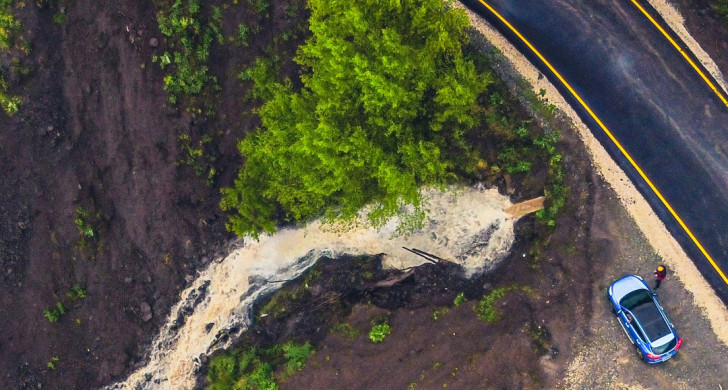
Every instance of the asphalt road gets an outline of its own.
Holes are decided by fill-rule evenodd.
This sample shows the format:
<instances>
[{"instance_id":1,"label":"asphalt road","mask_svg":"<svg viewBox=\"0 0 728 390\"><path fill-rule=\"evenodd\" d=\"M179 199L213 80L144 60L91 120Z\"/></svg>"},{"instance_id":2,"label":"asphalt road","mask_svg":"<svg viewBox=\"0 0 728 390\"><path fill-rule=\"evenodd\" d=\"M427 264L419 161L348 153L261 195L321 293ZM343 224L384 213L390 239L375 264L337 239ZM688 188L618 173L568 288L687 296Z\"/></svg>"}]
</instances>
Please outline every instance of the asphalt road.
<instances>
[{"instance_id":1,"label":"asphalt road","mask_svg":"<svg viewBox=\"0 0 728 390\"><path fill-rule=\"evenodd\" d=\"M728 239L726 232L728 225L728 108L683 57L639 10L630 0L486 0L489 4L522 34L558 71L612 133L668 202L723 272L728 272ZM728 285L651 188L593 119L534 54L491 12L477 0L466 0L462 2L492 23L538 67L564 94L600 141L640 190L724 302L728 304ZM658 15L651 8L647 8L653 16ZM668 30L675 39L677 35Z\"/></svg>"}]
</instances>

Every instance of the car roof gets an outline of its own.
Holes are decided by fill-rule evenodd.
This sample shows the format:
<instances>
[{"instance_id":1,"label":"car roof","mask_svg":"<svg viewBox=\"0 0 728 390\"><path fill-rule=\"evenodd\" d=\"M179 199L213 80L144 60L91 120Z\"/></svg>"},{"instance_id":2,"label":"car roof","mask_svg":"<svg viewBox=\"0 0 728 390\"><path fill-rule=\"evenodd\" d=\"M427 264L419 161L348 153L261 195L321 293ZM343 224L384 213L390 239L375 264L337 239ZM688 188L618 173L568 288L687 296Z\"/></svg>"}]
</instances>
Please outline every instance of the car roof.
<instances>
[{"instance_id":1,"label":"car roof","mask_svg":"<svg viewBox=\"0 0 728 390\"><path fill-rule=\"evenodd\" d=\"M673 334L663 316L650 295L649 301L645 301L632 309L633 315L640 324L644 330L648 339L651 341L656 341L667 335Z\"/></svg>"}]
</instances>

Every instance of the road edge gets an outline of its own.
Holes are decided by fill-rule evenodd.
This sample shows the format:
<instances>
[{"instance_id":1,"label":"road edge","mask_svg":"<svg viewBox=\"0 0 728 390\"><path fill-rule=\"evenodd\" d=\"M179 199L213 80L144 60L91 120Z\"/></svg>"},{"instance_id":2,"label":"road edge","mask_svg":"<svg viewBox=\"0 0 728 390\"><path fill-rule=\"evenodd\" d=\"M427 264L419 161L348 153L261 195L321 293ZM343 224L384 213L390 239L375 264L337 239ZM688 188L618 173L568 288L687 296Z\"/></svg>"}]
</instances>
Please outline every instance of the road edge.
<instances>
[{"instance_id":1,"label":"road edge","mask_svg":"<svg viewBox=\"0 0 728 390\"><path fill-rule=\"evenodd\" d=\"M542 89L546 91L545 98L560 109L572 121L572 125L586 148L591 159L591 163L598 173L614 190L620 201L643 234L650 245L672 271L672 276L692 295L694 304L701 308L718 340L728 347L728 312L721 301L677 242L670 234L665 226L623 171L610 156L554 85L541 75L540 71L501 34L491 25L460 3L453 3L455 7L465 10L473 28L484 36L489 42L500 50L512 68L529 83L535 93L539 93ZM675 26L669 26L678 33L684 42L694 41L702 54L695 54L704 66L725 90L724 82L719 70L717 78L712 67L707 65L702 57L707 57L717 72L717 67L692 37L686 40ZM667 7L665 0L650 0L650 3L663 3ZM653 7L661 13L660 7L665 7L661 4ZM692 51L692 45L687 43Z\"/></svg>"}]
</instances>

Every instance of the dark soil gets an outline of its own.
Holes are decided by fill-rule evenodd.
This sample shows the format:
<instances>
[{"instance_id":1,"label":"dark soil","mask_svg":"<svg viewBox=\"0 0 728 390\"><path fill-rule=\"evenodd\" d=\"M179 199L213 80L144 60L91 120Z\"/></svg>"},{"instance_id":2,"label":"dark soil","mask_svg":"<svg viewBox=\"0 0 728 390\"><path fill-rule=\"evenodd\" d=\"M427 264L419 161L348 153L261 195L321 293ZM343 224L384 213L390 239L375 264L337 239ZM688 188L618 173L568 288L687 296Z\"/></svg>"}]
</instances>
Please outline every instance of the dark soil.
<instances>
[{"instance_id":1,"label":"dark soil","mask_svg":"<svg viewBox=\"0 0 728 390\"><path fill-rule=\"evenodd\" d=\"M248 49L229 44L215 50L213 71L222 86L216 118L197 117L169 104L163 88L163 72L150 59L166 50L155 17L154 2L125 0L110 2L86 1L29 3L16 11L24 26L23 35L31 43L32 53L18 56L21 66L11 68L7 54L1 60L11 92L22 97L21 111L12 118L0 113L0 289L0 389L40 388L89 389L118 380L142 359L143 353L185 284L195 275L196 269L225 251L218 247L230 237L224 228L225 217L218 207L220 186L230 186L240 162L236 140L258 124L253 116L241 117L254 104L242 102L245 89L234 75L281 32L295 23L306 22L302 4L298 1L277 3L266 15L257 16L242 8L226 13L224 36L233 36L239 22L267 24L252 40ZM218 174L211 187L189 167L177 164L182 156L179 135L188 134L195 145L203 134L214 134L214 142L206 147ZM74 222L78 206L88 211L95 236L83 240ZM45 319L42 312L59 302L68 310L54 325ZM87 291L86 299L70 299L65 294L77 283ZM300 33L278 50L291 53L303 37ZM283 17L284 7L291 3L300 9L298 18ZM51 19L63 7L67 21L59 25ZM51 370L47 363L56 357L57 369ZM150 47L150 38L158 38L159 47Z\"/></svg>"},{"instance_id":2,"label":"dark soil","mask_svg":"<svg viewBox=\"0 0 728 390\"><path fill-rule=\"evenodd\" d=\"M225 36L232 36L239 22L267 24L248 49L228 45L213 52L213 72L221 83L217 118L196 117L169 105L162 84L162 73L150 57L165 51L152 2L126 0L107 2L80 0L65 4L66 22L58 26L51 19L60 8L29 2L18 12L33 52L20 60L29 73L8 67L10 58L1 58L12 93L22 95L24 105L13 119L0 114L0 281L0 389L46 388L91 389L120 379L142 359L143 353L181 289L198 268L225 251L217 246L229 237L224 228L225 216L218 210L219 187L230 185L240 162L235 140L258 125L254 116L242 115L251 105L240 100L246 90L233 76L282 31L303 18L282 18L287 2L276 3L268 19L226 11ZM310 297L288 315L263 317L244 338L243 343L267 345L291 338L315 341L318 350L307 370L291 378L285 388L405 388L414 381L418 388L502 388L555 387L574 351L571 342L576 334L589 334L593 264L601 262L609 245L589 237L593 207L614 207L612 203L594 201L601 189L574 134L563 134L571 200L554 233L548 239L532 216L517 223L518 239L509 259L493 274L468 281L460 278L457 271L428 265L417 270L413 276L390 288L371 288L371 283L390 274L375 267L371 281L346 284L342 274L357 277L361 259L317 264L320 282L312 285ZM728 30L706 0L676 0L692 34L728 75ZM211 187L190 168L175 164L181 159L178 136L189 133L196 143L202 134L217 134L211 149L219 175ZM515 292L502 300L503 320L493 324L478 321L470 307L489 290L513 284L532 287L538 296ZM382 344L372 345L366 336L372 317L388 315L394 333ZM96 235L84 245L74 221L78 206L90 211ZM362 333L351 341L329 332L330 326L347 321ZM61 301L69 311L55 324L48 323L41 312ZM535 195L536 182L513 183L518 199ZM88 297L74 300L65 294L76 283L86 288ZM458 308L452 307L452 299L463 290L470 300ZM432 312L447 305L451 309L435 322ZM283 45L293 51L302 35ZM159 38L161 47L150 47L149 38ZM57 356L57 370L46 365ZM153 316L145 322L147 304Z\"/></svg>"}]
</instances>

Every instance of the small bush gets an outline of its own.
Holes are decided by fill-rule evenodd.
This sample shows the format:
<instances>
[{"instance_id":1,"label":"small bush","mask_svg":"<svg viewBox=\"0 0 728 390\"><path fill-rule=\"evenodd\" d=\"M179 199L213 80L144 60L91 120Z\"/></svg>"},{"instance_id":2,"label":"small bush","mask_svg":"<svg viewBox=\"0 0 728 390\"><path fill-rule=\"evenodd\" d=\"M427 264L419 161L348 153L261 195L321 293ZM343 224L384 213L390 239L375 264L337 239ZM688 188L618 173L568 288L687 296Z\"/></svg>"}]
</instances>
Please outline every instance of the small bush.
<instances>
[{"instance_id":1,"label":"small bush","mask_svg":"<svg viewBox=\"0 0 728 390\"><path fill-rule=\"evenodd\" d=\"M391 329L389 323L383 323L374 325L369 333L369 337L372 342L376 344L377 343L381 343L387 336L391 334Z\"/></svg>"}]
</instances>

